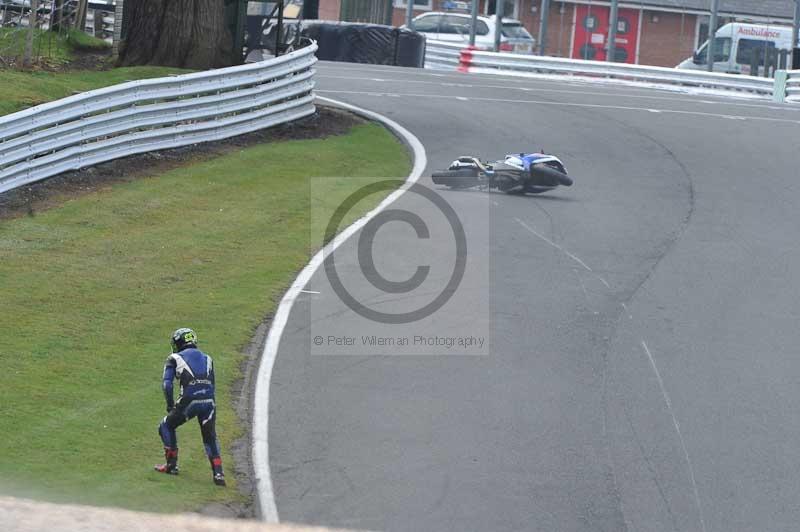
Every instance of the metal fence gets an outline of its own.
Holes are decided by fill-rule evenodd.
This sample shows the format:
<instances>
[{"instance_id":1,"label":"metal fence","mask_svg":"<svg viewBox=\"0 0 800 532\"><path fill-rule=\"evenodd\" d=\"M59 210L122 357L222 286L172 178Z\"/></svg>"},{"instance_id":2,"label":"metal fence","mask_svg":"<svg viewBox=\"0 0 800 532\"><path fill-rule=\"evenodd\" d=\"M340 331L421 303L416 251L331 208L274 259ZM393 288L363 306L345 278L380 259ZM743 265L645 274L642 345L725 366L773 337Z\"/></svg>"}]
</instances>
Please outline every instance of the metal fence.
<instances>
[{"instance_id":1,"label":"metal fence","mask_svg":"<svg viewBox=\"0 0 800 532\"><path fill-rule=\"evenodd\" d=\"M800 101L800 71L777 71L775 79L741 75L628 64L603 62L521 54L488 52L471 49L462 45L428 40L426 51L426 68L456 70L463 72L520 75L552 75L579 76L596 79L608 79L664 85L690 87L755 94L779 101Z\"/></svg>"},{"instance_id":2,"label":"metal fence","mask_svg":"<svg viewBox=\"0 0 800 532\"><path fill-rule=\"evenodd\" d=\"M305 48L274 59L245 65L170 77L136 81L91 91L0 117L0 193L64 172L139 153L223 139L301 118L314 113L313 94L316 43Z\"/></svg>"},{"instance_id":3,"label":"metal fence","mask_svg":"<svg viewBox=\"0 0 800 532\"><path fill-rule=\"evenodd\" d=\"M431 40L427 40L425 54L425 68L445 70L453 70L457 68L459 64L461 52L463 45Z\"/></svg>"},{"instance_id":4,"label":"metal fence","mask_svg":"<svg viewBox=\"0 0 800 532\"><path fill-rule=\"evenodd\" d=\"M393 4L393 0L341 0L339 21L392 25Z\"/></svg>"}]
</instances>

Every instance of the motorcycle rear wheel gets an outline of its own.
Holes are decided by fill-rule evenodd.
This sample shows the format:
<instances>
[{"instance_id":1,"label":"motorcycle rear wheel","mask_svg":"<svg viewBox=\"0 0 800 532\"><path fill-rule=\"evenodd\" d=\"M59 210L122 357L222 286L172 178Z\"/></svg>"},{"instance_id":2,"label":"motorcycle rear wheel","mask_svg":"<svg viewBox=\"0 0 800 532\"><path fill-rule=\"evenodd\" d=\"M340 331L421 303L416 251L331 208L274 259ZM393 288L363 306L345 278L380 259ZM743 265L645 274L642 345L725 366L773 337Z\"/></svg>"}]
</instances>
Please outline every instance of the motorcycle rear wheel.
<instances>
[{"instance_id":1,"label":"motorcycle rear wheel","mask_svg":"<svg viewBox=\"0 0 800 532\"><path fill-rule=\"evenodd\" d=\"M480 183L478 170L474 168L462 168L462 169L434 172L431 176L434 183L447 186L451 188L471 188L479 185Z\"/></svg>"}]
</instances>

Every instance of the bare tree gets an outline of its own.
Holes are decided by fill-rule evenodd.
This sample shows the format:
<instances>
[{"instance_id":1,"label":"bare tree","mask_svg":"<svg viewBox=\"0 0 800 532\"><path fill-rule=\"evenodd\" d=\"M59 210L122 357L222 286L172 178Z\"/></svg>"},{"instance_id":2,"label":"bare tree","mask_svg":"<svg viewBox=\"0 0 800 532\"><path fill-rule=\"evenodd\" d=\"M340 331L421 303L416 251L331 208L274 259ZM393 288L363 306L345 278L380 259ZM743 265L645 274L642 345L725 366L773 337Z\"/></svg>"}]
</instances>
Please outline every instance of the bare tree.
<instances>
[{"instance_id":1,"label":"bare tree","mask_svg":"<svg viewBox=\"0 0 800 532\"><path fill-rule=\"evenodd\" d=\"M39 4L38 0L30 0L29 25L26 36L23 59L23 66L30 67L32 63L32 59L34 35L37 27L38 11Z\"/></svg>"},{"instance_id":2,"label":"bare tree","mask_svg":"<svg viewBox=\"0 0 800 532\"><path fill-rule=\"evenodd\" d=\"M232 38L225 22L225 0L128 0L125 4L125 26L127 33L120 49L120 65L159 65L198 69L205 69L231 65L232 61Z\"/></svg>"},{"instance_id":3,"label":"bare tree","mask_svg":"<svg viewBox=\"0 0 800 532\"><path fill-rule=\"evenodd\" d=\"M53 0L52 5L51 21L50 26L50 31L60 32L64 17L64 0Z\"/></svg>"},{"instance_id":4,"label":"bare tree","mask_svg":"<svg viewBox=\"0 0 800 532\"><path fill-rule=\"evenodd\" d=\"M75 23L74 21L75 28L81 31L85 31L88 5L88 0L79 0L79 1L75 15Z\"/></svg>"}]
</instances>

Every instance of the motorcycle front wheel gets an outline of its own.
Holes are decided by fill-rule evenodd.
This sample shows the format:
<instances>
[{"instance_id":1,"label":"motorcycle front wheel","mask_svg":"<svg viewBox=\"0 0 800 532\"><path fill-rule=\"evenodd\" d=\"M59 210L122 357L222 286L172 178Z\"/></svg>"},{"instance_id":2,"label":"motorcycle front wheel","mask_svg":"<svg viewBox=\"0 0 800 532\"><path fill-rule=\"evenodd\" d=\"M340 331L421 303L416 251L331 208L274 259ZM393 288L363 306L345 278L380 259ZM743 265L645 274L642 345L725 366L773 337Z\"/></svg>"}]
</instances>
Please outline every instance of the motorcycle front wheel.
<instances>
[{"instance_id":1,"label":"motorcycle front wheel","mask_svg":"<svg viewBox=\"0 0 800 532\"><path fill-rule=\"evenodd\" d=\"M532 186L553 186L560 185L569 187L573 185L573 180L566 174L552 167L544 165L537 165L530 168L531 177L535 179L536 183Z\"/></svg>"}]
</instances>

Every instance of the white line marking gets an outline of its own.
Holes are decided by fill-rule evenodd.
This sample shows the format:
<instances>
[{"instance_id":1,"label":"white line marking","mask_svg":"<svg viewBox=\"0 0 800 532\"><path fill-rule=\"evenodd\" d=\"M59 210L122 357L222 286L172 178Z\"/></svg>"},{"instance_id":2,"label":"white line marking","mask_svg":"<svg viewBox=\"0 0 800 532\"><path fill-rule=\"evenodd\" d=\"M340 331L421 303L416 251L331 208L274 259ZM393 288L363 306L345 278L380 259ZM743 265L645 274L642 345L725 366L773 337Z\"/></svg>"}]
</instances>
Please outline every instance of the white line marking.
<instances>
[{"instance_id":1,"label":"white line marking","mask_svg":"<svg viewBox=\"0 0 800 532\"><path fill-rule=\"evenodd\" d=\"M524 222L518 218L514 218L521 226L550 245L559 250L573 260L579 264L589 272L594 272L587 264L564 248L550 240L532 228Z\"/></svg>"},{"instance_id":2,"label":"white line marking","mask_svg":"<svg viewBox=\"0 0 800 532\"><path fill-rule=\"evenodd\" d=\"M392 130L406 142L414 153L414 165L403 186L388 196L374 209L348 227L316 254L300 273L281 300L272 322L264 347L256 377L253 412L252 455L261 520L275 524L279 521L271 475L269 460L268 418L269 408L270 381L280 342L281 337L293 305L300 292L323 262L324 257L334 250L390 204L396 200L414 183L419 179L427 165L427 157L424 147L416 136L393 120L374 112L334 100L317 96L317 99L325 101L380 122Z\"/></svg>"},{"instance_id":3,"label":"white line marking","mask_svg":"<svg viewBox=\"0 0 800 532\"><path fill-rule=\"evenodd\" d=\"M600 104L593 104L574 102L564 102L531 100L509 99L478 97L470 97L470 101L478 101L504 103L525 104L565 107L592 108L651 112L651 108ZM753 116L745 117L723 114L695 111L668 109L659 109L661 113L740 120L748 120L794 124L800 126L800 120ZM459 96L452 95L413 93L393 93L393 95L419 99L425 98L452 99L457 99ZM356 94L381 97L387 94L383 92L326 90L317 90L318 93L345 94Z\"/></svg>"},{"instance_id":4,"label":"white line marking","mask_svg":"<svg viewBox=\"0 0 800 532\"><path fill-rule=\"evenodd\" d=\"M379 79L370 77L344 76L321 74L316 74L315 79L336 79L370 81L392 83L399 83L429 85L462 88L493 89L515 90L525 92L536 92L589 95L607 97L619 97L681 102L697 105L698 101L687 97L674 97L642 94L621 94L617 92L603 92L587 90L568 90L563 88L525 87L492 84L434 81L411 79L391 78ZM752 107L773 110L785 110L773 106L742 103L733 100L727 104L745 107ZM710 105L724 103L705 100L698 102ZM800 112L800 108L790 110ZM520 83L520 80L507 80Z\"/></svg>"},{"instance_id":5,"label":"white line marking","mask_svg":"<svg viewBox=\"0 0 800 532\"><path fill-rule=\"evenodd\" d=\"M622 302L621 305L622 307L628 315L629 319L632 320L633 318L632 314L630 312L627 307L626 303Z\"/></svg>"},{"instance_id":6,"label":"white line marking","mask_svg":"<svg viewBox=\"0 0 800 532\"><path fill-rule=\"evenodd\" d=\"M671 417L679 439L689 471L691 482L693 487L695 500L697 507L702 530L706 532L706 526L704 520L699 494L695 478L694 470L682 435L678 421L674 413L670 399L653 356L644 340L640 342L648 357L656 377L664 399Z\"/></svg>"},{"instance_id":7,"label":"white line marking","mask_svg":"<svg viewBox=\"0 0 800 532\"><path fill-rule=\"evenodd\" d=\"M322 293L318 291L308 290L303 289L303 290L298 291L301 293L312 294L320 294Z\"/></svg>"},{"instance_id":8,"label":"white line marking","mask_svg":"<svg viewBox=\"0 0 800 532\"><path fill-rule=\"evenodd\" d=\"M602 277L601 277L598 275L596 275L597 279L608 289L611 289L611 287L609 283Z\"/></svg>"}]
</instances>

